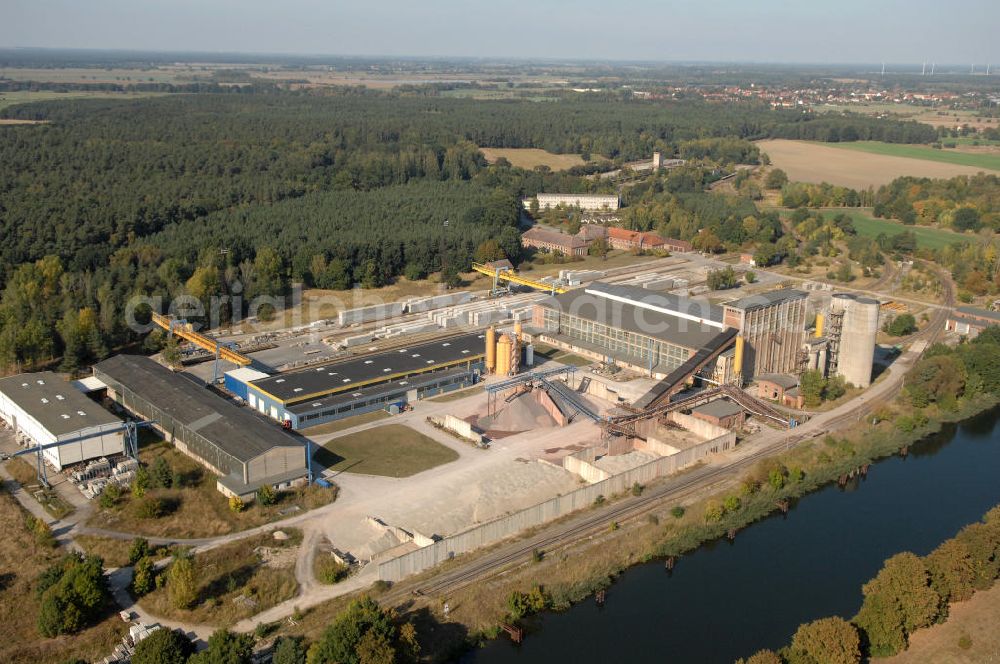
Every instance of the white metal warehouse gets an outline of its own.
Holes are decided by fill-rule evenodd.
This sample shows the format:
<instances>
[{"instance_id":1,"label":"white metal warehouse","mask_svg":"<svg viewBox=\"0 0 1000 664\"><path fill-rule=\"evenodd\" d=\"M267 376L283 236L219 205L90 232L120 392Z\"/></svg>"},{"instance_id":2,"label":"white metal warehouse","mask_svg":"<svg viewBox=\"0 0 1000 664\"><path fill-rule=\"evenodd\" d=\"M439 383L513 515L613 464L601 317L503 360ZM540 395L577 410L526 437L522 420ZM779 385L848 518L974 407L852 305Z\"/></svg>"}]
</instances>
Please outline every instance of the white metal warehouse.
<instances>
[{"instance_id":1,"label":"white metal warehouse","mask_svg":"<svg viewBox=\"0 0 1000 664\"><path fill-rule=\"evenodd\" d=\"M0 379L0 416L16 433L17 439L22 446L48 445L60 441L76 441L43 450L44 459L59 471L66 466L104 456L124 453L124 434L121 421L109 412L83 394L71 384L53 372L41 372L13 376Z\"/></svg>"}]
</instances>

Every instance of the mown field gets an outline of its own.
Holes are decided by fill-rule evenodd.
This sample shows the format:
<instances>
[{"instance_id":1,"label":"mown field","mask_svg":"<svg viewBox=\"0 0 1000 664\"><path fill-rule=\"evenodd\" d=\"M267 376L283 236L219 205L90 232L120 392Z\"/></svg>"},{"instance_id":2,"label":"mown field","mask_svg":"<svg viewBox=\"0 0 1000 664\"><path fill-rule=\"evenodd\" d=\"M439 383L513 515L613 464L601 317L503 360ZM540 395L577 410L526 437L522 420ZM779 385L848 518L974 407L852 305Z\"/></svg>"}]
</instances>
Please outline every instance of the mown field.
<instances>
[{"instance_id":1,"label":"mown field","mask_svg":"<svg viewBox=\"0 0 1000 664\"><path fill-rule=\"evenodd\" d=\"M815 183L824 182L859 189L884 185L899 177L912 176L935 178L949 178L961 175L974 175L982 171L985 167L937 161L921 156L905 156L864 151L859 149L845 149L845 143L822 143L777 139L757 142L761 150L767 153L775 166L784 170L792 181ZM951 152L962 157L993 156ZM911 146L890 146L886 144L876 144L881 146L906 148ZM942 152L928 147L926 152Z\"/></svg>"},{"instance_id":2,"label":"mown field","mask_svg":"<svg viewBox=\"0 0 1000 664\"><path fill-rule=\"evenodd\" d=\"M479 148L489 163L494 163L500 158L506 158L513 166L528 169L532 169L538 166L546 166L555 171L568 169L585 163L579 154L555 154L542 149L528 148L484 148Z\"/></svg>"},{"instance_id":3,"label":"mown field","mask_svg":"<svg viewBox=\"0 0 1000 664\"><path fill-rule=\"evenodd\" d=\"M850 215L858 235L874 238L883 232L890 237L906 231L911 231L916 235L918 248L937 249L958 242L970 242L979 241L978 236L961 234L947 230L914 225L908 226L892 220L873 218L868 211L845 209L843 210L824 210L823 214L830 217L843 213Z\"/></svg>"},{"instance_id":4,"label":"mown field","mask_svg":"<svg viewBox=\"0 0 1000 664\"><path fill-rule=\"evenodd\" d=\"M1000 170L1000 154L963 152L951 149L936 149L928 146L884 143L864 141L860 142L834 143L828 145L836 148L859 151L867 153L912 159L919 159L992 170Z\"/></svg>"}]
</instances>

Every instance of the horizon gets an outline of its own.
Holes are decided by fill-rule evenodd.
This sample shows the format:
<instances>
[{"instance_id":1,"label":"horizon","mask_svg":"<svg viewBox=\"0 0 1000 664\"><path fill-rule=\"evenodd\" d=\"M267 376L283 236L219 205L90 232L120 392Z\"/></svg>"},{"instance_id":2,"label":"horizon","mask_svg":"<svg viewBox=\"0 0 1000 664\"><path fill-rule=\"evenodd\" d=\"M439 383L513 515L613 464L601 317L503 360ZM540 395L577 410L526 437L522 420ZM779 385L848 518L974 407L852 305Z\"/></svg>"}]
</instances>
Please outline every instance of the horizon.
<instances>
[{"instance_id":1,"label":"horizon","mask_svg":"<svg viewBox=\"0 0 1000 664\"><path fill-rule=\"evenodd\" d=\"M591 0L570 5L554 0L529 5L522 0L474 8L454 0L439 0L416 8L397 0L360 7L341 2L323 3L316 0L290 0L278 7L262 0L198 2L182 0L169 6L137 7L122 0L97 0L84 6L69 0L54 0L41 7L26 0L15 0L0 28L0 48L262 55L301 57L449 59L687 64L846 65L936 63L988 65L1000 60L1000 46L990 26L1000 25L1000 6L976 0L959 0L945 8L928 0L905 3L901 0L845 0L834 8L775 0L763 0L752 7L730 0L704 6L689 0L655 3L651 0L632 0L625 6L610 6Z\"/></svg>"},{"instance_id":2,"label":"horizon","mask_svg":"<svg viewBox=\"0 0 1000 664\"><path fill-rule=\"evenodd\" d=\"M624 64L690 66L713 65L746 65L835 68L869 66L875 67L886 66L886 74L890 73L889 67L919 67L934 64L938 67L964 67L970 64L984 69L994 64L989 61L966 63L959 61L863 61L798 61L745 59L741 60L673 59L658 60L652 59L561 57L539 57L500 55L435 55L415 53L404 54L288 51L245 51L184 49L87 48L25 45L21 46L0 46L0 53L38 51L54 53L104 54L113 55L199 56L238 57L274 57L283 58L365 60L388 60L392 59L417 61L424 60L447 62L465 61L482 62L543 63L566 64Z\"/></svg>"}]
</instances>

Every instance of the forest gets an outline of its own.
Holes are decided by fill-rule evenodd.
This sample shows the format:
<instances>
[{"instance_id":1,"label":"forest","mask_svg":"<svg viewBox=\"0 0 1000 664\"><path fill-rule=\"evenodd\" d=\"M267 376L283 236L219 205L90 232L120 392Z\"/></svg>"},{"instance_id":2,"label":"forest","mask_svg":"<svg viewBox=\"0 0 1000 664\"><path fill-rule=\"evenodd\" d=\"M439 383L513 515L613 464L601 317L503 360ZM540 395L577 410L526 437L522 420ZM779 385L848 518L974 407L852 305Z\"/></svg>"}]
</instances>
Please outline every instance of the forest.
<instances>
[{"instance_id":1,"label":"forest","mask_svg":"<svg viewBox=\"0 0 1000 664\"><path fill-rule=\"evenodd\" d=\"M4 116L46 122L0 130L0 289L0 366L24 368L64 355L63 368L71 370L137 339L123 324L124 303L137 294L210 296L224 293L236 279L250 293L282 294L293 280L328 288L382 285L403 274L416 278L447 267L451 281L488 239L514 260L521 251L516 231L519 199L541 191L613 191L611 183L573 173L521 170L502 163L489 167L478 147L539 147L555 152L587 153L614 163L648 157L655 150L695 162L653 186L657 191L638 190L629 223L636 228L664 228L669 235L690 239L703 226L712 251L752 240L772 242L781 231L776 218L758 214L751 200L711 197L703 188L734 162L757 163L760 154L749 140L792 133L832 134L821 127L836 126L842 139L845 126L866 139L879 131L883 140L924 140L915 124L854 116L813 116L752 103L722 105L693 100L655 102L600 95L567 96L540 103L524 100L479 101L351 88L315 93L246 88L240 94L176 94L129 100L81 99L24 104L3 109Z\"/></svg>"}]
</instances>

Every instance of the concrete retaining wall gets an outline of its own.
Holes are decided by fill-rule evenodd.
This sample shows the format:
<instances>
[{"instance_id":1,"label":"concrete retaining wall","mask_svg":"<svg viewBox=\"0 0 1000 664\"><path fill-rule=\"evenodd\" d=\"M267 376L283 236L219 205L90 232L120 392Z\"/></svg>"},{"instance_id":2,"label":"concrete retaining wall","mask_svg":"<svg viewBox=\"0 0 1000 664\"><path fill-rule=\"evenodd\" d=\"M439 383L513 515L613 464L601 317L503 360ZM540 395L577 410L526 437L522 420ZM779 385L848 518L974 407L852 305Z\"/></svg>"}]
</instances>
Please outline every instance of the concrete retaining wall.
<instances>
[{"instance_id":1,"label":"concrete retaining wall","mask_svg":"<svg viewBox=\"0 0 1000 664\"><path fill-rule=\"evenodd\" d=\"M558 426L564 426L569 423L567 416L558 406L545 389L535 389L532 394L532 398L547 411L550 416L554 419Z\"/></svg>"},{"instance_id":2,"label":"concrete retaining wall","mask_svg":"<svg viewBox=\"0 0 1000 664\"><path fill-rule=\"evenodd\" d=\"M604 480L475 527L463 532L437 541L433 544L380 563L378 571L380 580L395 581L425 570L456 556L513 536L524 530L591 506L599 495L607 497L627 491L636 483L645 484L659 477L665 476L691 465L720 447L720 441L710 440L672 455L660 458Z\"/></svg>"},{"instance_id":3,"label":"concrete retaining wall","mask_svg":"<svg viewBox=\"0 0 1000 664\"><path fill-rule=\"evenodd\" d=\"M483 436L475 431L470 423L449 414L442 418L434 417L430 418L432 422L461 437L462 438L478 444L483 443Z\"/></svg>"},{"instance_id":4,"label":"concrete retaining wall","mask_svg":"<svg viewBox=\"0 0 1000 664\"><path fill-rule=\"evenodd\" d=\"M648 437L645 441L641 440L636 440L634 446L636 450L645 452L661 456L671 456L678 453L679 449L652 437Z\"/></svg>"},{"instance_id":5,"label":"concrete retaining wall","mask_svg":"<svg viewBox=\"0 0 1000 664\"><path fill-rule=\"evenodd\" d=\"M684 414L678 411L674 411L667 414L667 419L676 423L685 429L706 440L711 440L731 434L735 437L734 433L725 428L700 419L693 416Z\"/></svg>"},{"instance_id":6,"label":"concrete retaining wall","mask_svg":"<svg viewBox=\"0 0 1000 664\"><path fill-rule=\"evenodd\" d=\"M591 447L567 456L563 458L562 463L564 469L577 475L590 484L593 484L607 480L612 476L609 473L595 466L596 455L597 449Z\"/></svg>"}]
</instances>

